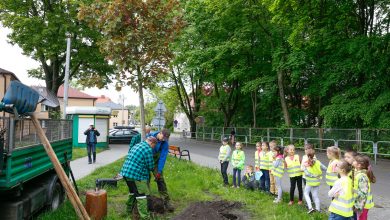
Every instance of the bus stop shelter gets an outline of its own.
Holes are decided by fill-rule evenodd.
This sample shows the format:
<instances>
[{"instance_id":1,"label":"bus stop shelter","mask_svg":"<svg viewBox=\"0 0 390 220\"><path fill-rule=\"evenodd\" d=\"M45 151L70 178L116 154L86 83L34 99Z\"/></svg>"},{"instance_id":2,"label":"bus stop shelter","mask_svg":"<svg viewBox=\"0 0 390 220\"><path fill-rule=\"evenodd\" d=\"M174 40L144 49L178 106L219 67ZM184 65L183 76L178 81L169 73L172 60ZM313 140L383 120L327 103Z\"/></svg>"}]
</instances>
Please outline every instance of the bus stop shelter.
<instances>
[{"instance_id":1,"label":"bus stop shelter","mask_svg":"<svg viewBox=\"0 0 390 220\"><path fill-rule=\"evenodd\" d=\"M100 136L97 137L97 143L96 147L108 147L108 136L109 122L111 111L111 109L106 107L96 107L76 106L66 107L66 113L68 118L73 120L73 147L79 148L86 147L86 135L83 133L88 129L90 124L94 124L95 128L100 132Z\"/></svg>"}]
</instances>

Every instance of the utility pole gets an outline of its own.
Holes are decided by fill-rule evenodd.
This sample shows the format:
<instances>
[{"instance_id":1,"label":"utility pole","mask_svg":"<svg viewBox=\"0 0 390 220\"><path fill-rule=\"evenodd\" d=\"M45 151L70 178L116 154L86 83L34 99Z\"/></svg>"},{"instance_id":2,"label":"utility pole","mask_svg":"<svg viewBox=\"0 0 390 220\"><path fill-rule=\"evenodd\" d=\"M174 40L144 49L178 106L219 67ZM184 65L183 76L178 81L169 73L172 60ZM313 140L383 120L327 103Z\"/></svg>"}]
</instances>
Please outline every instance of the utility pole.
<instances>
[{"instance_id":1,"label":"utility pole","mask_svg":"<svg viewBox=\"0 0 390 220\"><path fill-rule=\"evenodd\" d=\"M64 89L64 95L63 99L64 103L63 108L63 112L62 119L66 119L66 108L68 104L68 97L69 79L69 73L70 59L71 41L71 34L69 33L66 34L67 40L67 44L66 59L65 70Z\"/></svg>"},{"instance_id":2,"label":"utility pole","mask_svg":"<svg viewBox=\"0 0 390 220\"><path fill-rule=\"evenodd\" d=\"M124 113L124 104L125 96L122 94L120 94L119 97L120 101L122 104L122 126L126 125L125 124Z\"/></svg>"}]
</instances>

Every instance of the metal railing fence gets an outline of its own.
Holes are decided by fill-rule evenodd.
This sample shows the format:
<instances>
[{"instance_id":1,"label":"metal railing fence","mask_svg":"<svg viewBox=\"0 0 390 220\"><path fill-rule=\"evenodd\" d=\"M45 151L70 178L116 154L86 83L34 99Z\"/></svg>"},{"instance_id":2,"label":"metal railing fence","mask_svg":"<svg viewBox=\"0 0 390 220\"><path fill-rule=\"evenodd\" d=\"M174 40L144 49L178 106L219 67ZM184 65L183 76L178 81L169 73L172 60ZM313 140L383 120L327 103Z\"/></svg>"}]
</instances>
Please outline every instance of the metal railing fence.
<instances>
[{"instance_id":1,"label":"metal railing fence","mask_svg":"<svg viewBox=\"0 0 390 220\"><path fill-rule=\"evenodd\" d=\"M353 149L360 153L370 155L374 157L376 164L378 156L383 157L390 157L390 129L344 129L322 128L259 128L237 127L198 127L196 132L191 135L189 132L183 133L183 137L206 141L219 141L226 136L230 136L231 131L235 130L235 138L237 142L241 142L246 145L251 144L256 144L256 142L275 140L281 145L285 146L289 144L293 144L298 148L303 148L305 143L312 143L316 149L324 150L329 146L337 146L344 150L349 149Z\"/></svg>"}]
</instances>

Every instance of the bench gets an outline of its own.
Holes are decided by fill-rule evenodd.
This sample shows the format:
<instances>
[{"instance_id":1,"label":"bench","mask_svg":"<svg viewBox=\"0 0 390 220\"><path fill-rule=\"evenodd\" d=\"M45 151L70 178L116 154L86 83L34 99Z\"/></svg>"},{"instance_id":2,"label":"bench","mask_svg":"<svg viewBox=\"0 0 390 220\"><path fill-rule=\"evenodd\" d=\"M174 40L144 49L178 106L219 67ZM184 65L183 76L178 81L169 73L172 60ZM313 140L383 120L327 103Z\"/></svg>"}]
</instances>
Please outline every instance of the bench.
<instances>
[{"instance_id":1,"label":"bench","mask_svg":"<svg viewBox=\"0 0 390 220\"><path fill-rule=\"evenodd\" d=\"M176 157L179 157L180 160L182 157L188 157L189 162L191 160L189 151L187 150L181 150L180 147L172 145L170 146L169 147L169 154Z\"/></svg>"}]
</instances>

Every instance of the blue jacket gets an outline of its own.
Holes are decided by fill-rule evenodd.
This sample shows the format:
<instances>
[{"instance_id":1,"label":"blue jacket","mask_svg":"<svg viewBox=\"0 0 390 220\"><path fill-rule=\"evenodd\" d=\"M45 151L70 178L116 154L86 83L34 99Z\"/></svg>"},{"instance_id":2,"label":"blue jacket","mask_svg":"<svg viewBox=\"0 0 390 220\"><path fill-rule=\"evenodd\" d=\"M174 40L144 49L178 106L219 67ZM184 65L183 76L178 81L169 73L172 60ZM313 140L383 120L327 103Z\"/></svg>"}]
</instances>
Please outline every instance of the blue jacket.
<instances>
[{"instance_id":1,"label":"blue jacket","mask_svg":"<svg viewBox=\"0 0 390 220\"><path fill-rule=\"evenodd\" d=\"M157 164L157 169L158 173L162 173L165 164L169 149L169 145L168 141L159 141L159 139L154 149L153 150L153 154L155 155L159 153L160 153L160 155ZM147 135L147 137L152 136L156 138L157 138L158 133L160 133L160 131L156 131L158 132L152 132Z\"/></svg>"},{"instance_id":2,"label":"blue jacket","mask_svg":"<svg viewBox=\"0 0 390 220\"><path fill-rule=\"evenodd\" d=\"M86 138L86 144L90 144L90 139L91 139L90 135L91 135L90 131L92 130L88 129L84 132L84 135L88 136ZM97 142L97 136L100 136L100 133L95 129L93 133L92 139L95 140L92 142L96 144Z\"/></svg>"}]
</instances>

